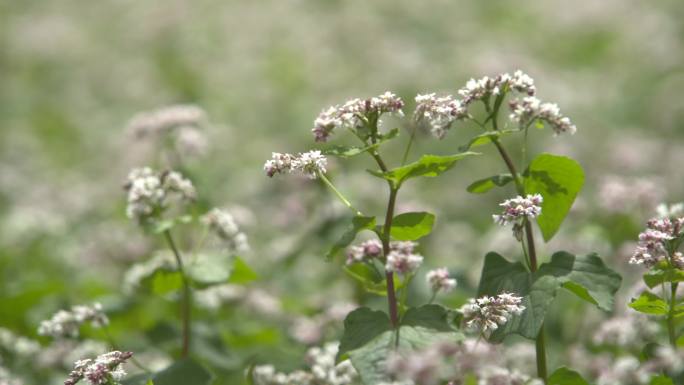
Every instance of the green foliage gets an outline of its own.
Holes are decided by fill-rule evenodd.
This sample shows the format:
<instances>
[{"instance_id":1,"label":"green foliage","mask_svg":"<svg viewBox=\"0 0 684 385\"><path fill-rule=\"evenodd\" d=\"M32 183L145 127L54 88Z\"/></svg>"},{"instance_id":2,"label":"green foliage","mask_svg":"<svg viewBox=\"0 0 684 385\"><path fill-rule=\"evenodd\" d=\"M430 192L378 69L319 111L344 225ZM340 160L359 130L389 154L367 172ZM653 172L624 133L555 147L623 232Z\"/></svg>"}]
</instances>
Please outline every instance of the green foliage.
<instances>
[{"instance_id":1,"label":"green foliage","mask_svg":"<svg viewBox=\"0 0 684 385\"><path fill-rule=\"evenodd\" d=\"M187 265L186 272L188 276L196 286L204 287L227 282L231 272L233 262L233 258L220 254L210 254L200 253L193 258L191 263Z\"/></svg>"},{"instance_id":2,"label":"green foliage","mask_svg":"<svg viewBox=\"0 0 684 385\"><path fill-rule=\"evenodd\" d=\"M429 234L432 230L435 220L435 215L427 212L411 212L398 215L393 218L390 234L395 239L403 241L413 241L421 238Z\"/></svg>"},{"instance_id":3,"label":"green foliage","mask_svg":"<svg viewBox=\"0 0 684 385\"><path fill-rule=\"evenodd\" d=\"M459 147L459 151L463 152L471 149L472 148L488 144L493 142L494 140L511 133L521 131L517 129L505 129L507 130L488 131L474 137L467 143Z\"/></svg>"},{"instance_id":4,"label":"green foliage","mask_svg":"<svg viewBox=\"0 0 684 385\"><path fill-rule=\"evenodd\" d=\"M497 186L501 187L506 185L515 179L513 177L511 174L505 173L507 174L502 174L488 177L483 179L478 180L472 183L467 187L467 191L473 193L479 194L487 192L493 188Z\"/></svg>"},{"instance_id":5,"label":"green foliage","mask_svg":"<svg viewBox=\"0 0 684 385\"><path fill-rule=\"evenodd\" d=\"M353 146L332 146L322 151L323 155L328 155L335 156L343 158L348 158L367 152L377 149L382 144L398 136L399 132L399 128L394 128L384 135L380 135L379 140L375 143L368 146L363 147Z\"/></svg>"},{"instance_id":6,"label":"green foliage","mask_svg":"<svg viewBox=\"0 0 684 385\"><path fill-rule=\"evenodd\" d=\"M674 385L673 380L665 375L659 375L651 378L649 385Z\"/></svg>"},{"instance_id":7,"label":"green foliage","mask_svg":"<svg viewBox=\"0 0 684 385\"><path fill-rule=\"evenodd\" d=\"M583 379L581 375L575 371L569 369L565 367L561 367L551 374L547 382L548 385L590 385L587 381Z\"/></svg>"},{"instance_id":8,"label":"green foliage","mask_svg":"<svg viewBox=\"0 0 684 385\"><path fill-rule=\"evenodd\" d=\"M586 256L575 256L566 252L558 252L553 255L551 262L541 265L537 272L531 273L521 262L511 263L498 254L490 251L486 256L478 290L478 296L486 295L493 296L505 291L523 297L521 305L525 306L525 311L520 315L511 316L508 322L491 334L491 341L500 342L509 334L518 334L530 339L536 339L545 317L548 307L555 297L558 289L562 287L574 293L583 299L605 310L609 310L612 305L612 297L620 286L621 279L618 274L605 267L600 258L593 254Z\"/></svg>"},{"instance_id":9,"label":"green foliage","mask_svg":"<svg viewBox=\"0 0 684 385\"><path fill-rule=\"evenodd\" d=\"M369 264L357 263L350 266L346 266L343 268L346 273L360 283L366 292L381 296L387 296L387 282L384 275L377 269L373 269ZM407 280L401 282L397 275L394 275L394 286L396 291L402 288L407 284Z\"/></svg>"},{"instance_id":10,"label":"green foliage","mask_svg":"<svg viewBox=\"0 0 684 385\"><path fill-rule=\"evenodd\" d=\"M364 383L373 384L390 380L385 371L386 360L392 351L403 352L424 348L437 341L450 341L457 342L463 339L463 335L452 328L448 320L449 314L447 310L437 305L427 305L417 308L412 308L407 311L397 329L393 329L387 316L384 312L374 311L367 308L360 308L349 314L345 320L345 330L341 341L338 359L349 357Z\"/></svg>"},{"instance_id":11,"label":"green foliage","mask_svg":"<svg viewBox=\"0 0 684 385\"><path fill-rule=\"evenodd\" d=\"M155 385L185 385L189 384L198 385L210 385L214 377L206 368L193 359L184 359L179 361L178 361L162 371L155 374L152 379Z\"/></svg>"},{"instance_id":12,"label":"green foliage","mask_svg":"<svg viewBox=\"0 0 684 385\"><path fill-rule=\"evenodd\" d=\"M644 290L638 298L633 300L628 306L642 313L656 315L666 315L669 310L669 305L661 298L655 294Z\"/></svg>"},{"instance_id":13,"label":"green foliage","mask_svg":"<svg viewBox=\"0 0 684 385\"><path fill-rule=\"evenodd\" d=\"M653 288L667 282L684 282L684 271L674 268L666 266L662 268L655 268L651 270L644 274L643 279L646 284L649 288Z\"/></svg>"},{"instance_id":14,"label":"green foliage","mask_svg":"<svg viewBox=\"0 0 684 385\"><path fill-rule=\"evenodd\" d=\"M242 258L235 256L233 259L232 267L228 281L229 283L238 284L245 284L253 281L258 279L258 275L246 264Z\"/></svg>"},{"instance_id":15,"label":"green foliage","mask_svg":"<svg viewBox=\"0 0 684 385\"><path fill-rule=\"evenodd\" d=\"M335 255L352 243L358 233L364 230L374 230L376 223L376 219L373 217L355 216L352 220L350 226L329 251L326 256L327 259L331 259L335 257Z\"/></svg>"},{"instance_id":16,"label":"green foliage","mask_svg":"<svg viewBox=\"0 0 684 385\"><path fill-rule=\"evenodd\" d=\"M570 209L577 195L584 183L584 173L579 163L568 157L543 153L534 158L524 174L524 188L526 194L541 194L543 199L541 216L537 217L537 222L541 230L544 240L548 242L557 232Z\"/></svg>"},{"instance_id":17,"label":"green foliage","mask_svg":"<svg viewBox=\"0 0 684 385\"><path fill-rule=\"evenodd\" d=\"M417 177L435 177L449 170L460 160L469 156L476 155L480 153L468 152L464 152L458 154L446 156L428 155L423 155L418 161L384 172L374 171L368 170L371 174L389 181L397 188L404 182L409 179Z\"/></svg>"}]
</instances>

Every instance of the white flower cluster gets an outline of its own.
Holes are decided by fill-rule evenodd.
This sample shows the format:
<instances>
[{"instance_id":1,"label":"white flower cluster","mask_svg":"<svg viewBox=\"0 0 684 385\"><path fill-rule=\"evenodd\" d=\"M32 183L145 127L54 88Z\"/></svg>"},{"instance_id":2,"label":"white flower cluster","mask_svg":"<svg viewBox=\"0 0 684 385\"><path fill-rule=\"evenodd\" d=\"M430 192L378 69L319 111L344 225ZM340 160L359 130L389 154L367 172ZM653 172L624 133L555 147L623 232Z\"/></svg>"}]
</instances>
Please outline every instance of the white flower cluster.
<instances>
[{"instance_id":1,"label":"white flower cluster","mask_svg":"<svg viewBox=\"0 0 684 385\"><path fill-rule=\"evenodd\" d=\"M199 290L194 293L195 301L198 306L208 309L215 310L220 308L224 303L229 302L237 301L245 298L247 288L242 286L233 284L222 284L220 285L214 285L202 290Z\"/></svg>"},{"instance_id":2,"label":"white flower cluster","mask_svg":"<svg viewBox=\"0 0 684 385\"><path fill-rule=\"evenodd\" d=\"M352 303L340 302L342 303L334 303L322 312L310 317L302 316L293 319L289 331L290 335L296 340L301 343L309 346L320 342L325 336L328 329L334 330L336 326L340 325L347 315L359 306Z\"/></svg>"},{"instance_id":3,"label":"white flower cluster","mask_svg":"<svg viewBox=\"0 0 684 385\"><path fill-rule=\"evenodd\" d=\"M385 271L394 272L401 275L409 275L414 273L419 268L423 261L423 257L420 255L415 253L415 248L418 244L416 242L408 241L398 241L390 243L390 251L386 258Z\"/></svg>"},{"instance_id":4,"label":"white flower cluster","mask_svg":"<svg viewBox=\"0 0 684 385\"><path fill-rule=\"evenodd\" d=\"M336 365L335 358L338 351L338 343L329 343L322 348L314 347L307 352L306 361L310 369L307 371L300 370L287 374L279 372L271 365L266 365L256 366L253 371L253 381L255 385L345 385L353 383L358 376L356 371L349 360L343 361Z\"/></svg>"},{"instance_id":5,"label":"white flower cluster","mask_svg":"<svg viewBox=\"0 0 684 385\"><path fill-rule=\"evenodd\" d=\"M456 279L450 277L449 270L445 267L440 268L429 271L426 275L426 280L430 287L433 292L450 292L456 287L457 283Z\"/></svg>"},{"instance_id":6,"label":"white flower cluster","mask_svg":"<svg viewBox=\"0 0 684 385\"><path fill-rule=\"evenodd\" d=\"M497 96L506 91L511 90L530 96L534 95L536 91L534 81L531 77L517 69L512 76L508 73L502 73L493 78L486 76L479 79L470 79L465 86L458 91L459 95L463 98L463 103L467 105L477 100L482 100L492 95Z\"/></svg>"},{"instance_id":7,"label":"white flower cluster","mask_svg":"<svg viewBox=\"0 0 684 385\"><path fill-rule=\"evenodd\" d=\"M675 267L679 269L684 269L684 257L681 252L675 252L670 255L668 245L670 241L681 236L681 231L684 224L684 217L676 218L671 218L652 218L647 223L647 229L643 232L639 234L639 239L637 247L629 262L631 264L642 264L648 268L652 267L662 261L667 261Z\"/></svg>"},{"instance_id":8,"label":"white flower cluster","mask_svg":"<svg viewBox=\"0 0 684 385\"><path fill-rule=\"evenodd\" d=\"M555 135L566 133L572 134L576 133L577 129L575 125L571 122L569 118L562 115L557 104L553 103L543 102L534 96L529 96L522 99L515 99L510 102L509 105L511 111L510 118L514 122L518 123L520 127L526 127L534 121L541 121L550 125L553 130Z\"/></svg>"},{"instance_id":9,"label":"white flower cluster","mask_svg":"<svg viewBox=\"0 0 684 385\"><path fill-rule=\"evenodd\" d=\"M307 176L311 179L316 179L319 173L326 173L327 159L317 150L313 150L308 152L302 153L296 155L284 153L272 153L272 159L265 162L264 167L267 176L272 177L277 174L297 172Z\"/></svg>"},{"instance_id":10,"label":"white flower cluster","mask_svg":"<svg viewBox=\"0 0 684 385\"><path fill-rule=\"evenodd\" d=\"M402 109L405 103L400 98L388 91L383 94L369 99L353 99L346 102L340 106L333 106L321 112L314 122L314 127L312 130L316 142L326 142L335 129L346 129L344 128L356 129L364 126L371 115L376 115L376 118L385 113L393 113L403 117Z\"/></svg>"},{"instance_id":11,"label":"white flower cluster","mask_svg":"<svg viewBox=\"0 0 684 385\"><path fill-rule=\"evenodd\" d=\"M117 385L126 374L121 365L134 355L132 352L112 351L101 355L93 359L86 359L77 361L74 365L74 368L63 385L74 385L84 378L90 385Z\"/></svg>"},{"instance_id":12,"label":"white flower cluster","mask_svg":"<svg viewBox=\"0 0 684 385\"><path fill-rule=\"evenodd\" d=\"M247 237L244 233L240 231L232 215L225 210L217 208L213 208L201 218L201 221L211 229L226 245L230 252L237 253L245 252L249 250L249 246L247 241Z\"/></svg>"},{"instance_id":13,"label":"white flower cluster","mask_svg":"<svg viewBox=\"0 0 684 385\"><path fill-rule=\"evenodd\" d=\"M194 105L172 105L155 110L137 114L128 122L127 131L137 139L151 138L159 140L169 136L173 136L174 144L180 154L191 156L202 155L208 146L208 141L202 128L207 125L208 120L205 111Z\"/></svg>"},{"instance_id":14,"label":"white flower cluster","mask_svg":"<svg viewBox=\"0 0 684 385\"><path fill-rule=\"evenodd\" d=\"M494 331L501 325L503 325L509 320L511 315L519 315L526 309L521 304L522 298L509 293L504 292L494 297L485 296L475 299L470 299L468 303L462 306L460 310L464 317L463 322L469 329L478 331L488 337Z\"/></svg>"},{"instance_id":15,"label":"white flower cluster","mask_svg":"<svg viewBox=\"0 0 684 385\"><path fill-rule=\"evenodd\" d=\"M41 349L40 344L36 341L16 334L8 329L0 327L0 352L6 352L10 353L14 356L25 358L29 358L38 353Z\"/></svg>"},{"instance_id":16,"label":"white flower cluster","mask_svg":"<svg viewBox=\"0 0 684 385\"><path fill-rule=\"evenodd\" d=\"M511 222L516 222L522 218L530 219L534 218L541 214L541 204L544 200L540 194L535 194L533 195L528 195L525 197L519 196L507 200L500 204L504 209L501 215L492 215L495 222L501 225L505 225Z\"/></svg>"},{"instance_id":17,"label":"white flower cluster","mask_svg":"<svg viewBox=\"0 0 684 385\"><path fill-rule=\"evenodd\" d=\"M621 385L625 384L646 385L651 384L652 376L663 373L680 373L684 368L684 351L673 348L669 346L660 346L655 349L653 356L649 360L642 361L632 356L623 356L619 357L613 362L607 362L598 369L596 385Z\"/></svg>"},{"instance_id":18,"label":"white flower cluster","mask_svg":"<svg viewBox=\"0 0 684 385\"><path fill-rule=\"evenodd\" d=\"M468 113L466 107L461 101L454 99L452 95L448 95L439 97L432 93L428 94L420 94L416 96L415 100L417 104L414 114L415 121L425 121L429 124L432 134L439 139L443 139L454 121L462 120L468 117Z\"/></svg>"},{"instance_id":19,"label":"white flower cluster","mask_svg":"<svg viewBox=\"0 0 684 385\"><path fill-rule=\"evenodd\" d=\"M640 348L657 336L659 329L659 325L642 313L631 312L625 315L613 317L601 323L595 332L592 337L592 341L595 345L625 348Z\"/></svg>"},{"instance_id":20,"label":"white flower cluster","mask_svg":"<svg viewBox=\"0 0 684 385\"><path fill-rule=\"evenodd\" d=\"M684 216L684 203L678 203L669 205L664 203L659 204L656 208L657 216L660 218L675 218Z\"/></svg>"},{"instance_id":21,"label":"white flower cluster","mask_svg":"<svg viewBox=\"0 0 684 385\"><path fill-rule=\"evenodd\" d=\"M365 262L376 258L380 258L383 253L383 247L381 242L377 239L372 239L365 241L358 245L350 247L347 252L347 257L346 264L350 265L354 263Z\"/></svg>"},{"instance_id":22,"label":"white flower cluster","mask_svg":"<svg viewBox=\"0 0 684 385\"><path fill-rule=\"evenodd\" d=\"M406 354L405 352L396 352L388 357L386 364L386 371L394 378L398 378L409 384L432 385L436 385L449 376L450 369L450 365L447 365L447 360L452 359L459 350L458 344L446 343L435 343L430 345L426 348Z\"/></svg>"},{"instance_id":23,"label":"white flower cluster","mask_svg":"<svg viewBox=\"0 0 684 385\"><path fill-rule=\"evenodd\" d=\"M128 217L142 223L150 219L154 219L158 215L166 208L168 198L175 195L185 201L194 200L196 197L196 192L192 182L185 178L180 173L173 171L157 172L148 167L134 169L129 173L127 183L124 185L128 193L126 213Z\"/></svg>"},{"instance_id":24,"label":"white flower cluster","mask_svg":"<svg viewBox=\"0 0 684 385\"><path fill-rule=\"evenodd\" d=\"M101 304L95 303L91 306L81 305L73 306L69 311L61 310L54 314L51 319L42 321L38 329L38 334L58 338L68 337L75 338L79 336L79 328L88 321L92 326L98 328L108 325L109 321L107 316L103 312Z\"/></svg>"}]
</instances>

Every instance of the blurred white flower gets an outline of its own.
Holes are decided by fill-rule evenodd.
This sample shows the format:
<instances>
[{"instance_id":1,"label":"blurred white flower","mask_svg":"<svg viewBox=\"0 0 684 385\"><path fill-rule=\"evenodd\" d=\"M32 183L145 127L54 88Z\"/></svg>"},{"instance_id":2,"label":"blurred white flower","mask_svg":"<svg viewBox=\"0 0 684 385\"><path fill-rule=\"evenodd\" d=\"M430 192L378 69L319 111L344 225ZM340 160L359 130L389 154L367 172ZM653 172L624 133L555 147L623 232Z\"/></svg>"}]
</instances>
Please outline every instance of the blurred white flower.
<instances>
[{"instance_id":1,"label":"blurred white flower","mask_svg":"<svg viewBox=\"0 0 684 385\"><path fill-rule=\"evenodd\" d=\"M465 105L460 101L455 99L450 95L438 97L433 93L428 94L419 94L414 98L417 104L414 114L414 119L418 122L425 121L429 124L432 134L439 139L443 139L454 121L466 119L468 115Z\"/></svg>"},{"instance_id":2,"label":"blurred white flower","mask_svg":"<svg viewBox=\"0 0 684 385\"><path fill-rule=\"evenodd\" d=\"M576 126L571 122L569 118L562 115L557 104L553 103L544 103L532 95L521 99L515 99L510 101L509 105L511 112L510 119L518 124L520 127L525 128L535 121L541 121L550 125L556 135L564 133L574 134L577 130Z\"/></svg>"},{"instance_id":3,"label":"blurred white flower","mask_svg":"<svg viewBox=\"0 0 684 385\"><path fill-rule=\"evenodd\" d=\"M415 253L416 242L405 241L390 242L390 251L386 259L385 270L389 272L394 272L403 275L409 275L414 273L419 268L423 261L423 257L420 255Z\"/></svg>"},{"instance_id":4,"label":"blurred white flower","mask_svg":"<svg viewBox=\"0 0 684 385\"><path fill-rule=\"evenodd\" d=\"M78 337L80 327L87 322L97 328L105 326L109 323L108 317L104 314L101 304L95 303L91 306L79 305L72 307L69 311L61 310L54 314L51 319L42 321L38 329L38 334L58 338L69 337L73 338Z\"/></svg>"},{"instance_id":5,"label":"blurred white flower","mask_svg":"<svg viewBox=\"0 0 684 385\"><path fill-rule=\"evenodd\" d=\"M290 154L272 153L272 159L266 161L264 165L264 170L269 178L276 174L297 172L307 176L311 179L316 179L319 173L326 173L327 159L322 155L320 151L313 150L308 152L295 155Z\"/></svg>"},{"instance_id":6,"label":"blurred white flower","mask_svg":"<svg viewBox=\"0 0 684 385\"><path fill-rule=\"evenodd\" d=\"M457 283L456 279L450 277L449 270L445 267L440 268L429 271L426 275L426 280L430 286L432 291L436 293L439 292L448 292L452 290L456 287Z\"/></svg>"},{"instance_id":7,"label":"blurred white flower","mask_svg":"<svg viewBox=\"0 0 684 385\"><path fill-rule=\"evenodd\" d=\"M468 303L462 306L460 310L463 314L463 321L467 328L477 331L488 337L494 331L501 325L503 325L509 320L511 315L519 315L525 310L525 306L521 306L522 298L509 293L504 292L494 297L485 296L475 299L470 299Z\"/></svg>"},{"instance_id":8,"label":"blurred white flower","mask_svg":"<svg viewBox=\"0 0 684 385\"><path fill-rule=\"evenodd\" d=\"M128 193L126 213L129 218L134 219L139 223L144 223L151 219L157 219L167 207L168 203L168 199L172 196L177 196L183 201L190 201L196 199L196 192L192 182L185 178L179 173L175 171L157 172L148 167L134 169L129 173L127 183L124 185Z\"/></svg>"},{"instance_id":9,"label":"blurred white flower","mask_svg":"<svg viewBox=\"0 0 684 385\"><path fill-rule=\"evenodd\" d=\"M249 250L249 246L247 242L247 238L245 234L240 231L232 215L225 210L217 208L213 208L201 218L201 221L211 229L225 244L228 249L231 253L243 253Z\"/></svg>"}]
</instances>

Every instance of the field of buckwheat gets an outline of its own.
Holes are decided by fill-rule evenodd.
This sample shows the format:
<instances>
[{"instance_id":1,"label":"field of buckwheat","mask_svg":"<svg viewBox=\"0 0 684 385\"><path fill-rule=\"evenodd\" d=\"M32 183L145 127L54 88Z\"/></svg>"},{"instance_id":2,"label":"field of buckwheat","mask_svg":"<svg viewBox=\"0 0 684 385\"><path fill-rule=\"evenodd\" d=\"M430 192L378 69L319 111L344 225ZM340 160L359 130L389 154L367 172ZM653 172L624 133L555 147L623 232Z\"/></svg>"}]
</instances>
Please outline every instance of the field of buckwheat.
<instances>
[{"instance_id":1,"label":"field of buckwheat","mask_svg":"<svg viewBox=\"0 0 684 385\"><path fill-rule=\"evenodd\" d=\"M402 1L273 0L255 1L26 1L0 1L0 385L683 385L684 379L684 4L681 0L643 1Z\"/></svg>"}]
</instances>

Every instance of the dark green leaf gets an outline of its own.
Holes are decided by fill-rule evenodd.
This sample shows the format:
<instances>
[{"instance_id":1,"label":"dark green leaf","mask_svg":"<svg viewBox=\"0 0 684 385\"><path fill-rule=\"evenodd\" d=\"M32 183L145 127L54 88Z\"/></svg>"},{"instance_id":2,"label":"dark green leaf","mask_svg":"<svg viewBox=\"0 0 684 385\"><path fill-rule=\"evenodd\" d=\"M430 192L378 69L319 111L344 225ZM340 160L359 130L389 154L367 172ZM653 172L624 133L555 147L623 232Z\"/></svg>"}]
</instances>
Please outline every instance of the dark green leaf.
<instances>
[{"instance_id":1,"label":"dark green leaf","mask_svg":"<svg viewBox=\"0 0 684 385\"><path fill-rule=\"evenodd\" d=\"M555 276L564 287L585 300L596 305L600 308L607 311L612 311L614 296L621 284L621 276L605 266L602 260L595 254L590 254L586 256L575 256L569 253L561 251L553 254L551 261L539 267L539 274Z\"/></svg>"},{"instance_id":2,"label":"dark green leaf","mask_svg":"<svg viewBox=\"0 0 684 385\"><path fill-rule=\"evenodd\" d=\"M155 385L186 385L190 384L195 385L209 385L213 379L212 373L210 372L201 365L192 359L181 359L162 371L156 374L153 378Z\"/></svg>"},{"instance_id":3,"label":"dark green leaf","mask_svg":"<svg viewBox=\"0 0 684 385\"><path fill-rule=\"evenodd\" d=\"M400 214L393 219L390 235L395 239L403 241L411 241L419 239L429 234L432 230L434 224L435 218L433 214L426 212L412 212Z\"/></svg>"},{"instance_id":4,"label":"dark green leaf","mask_svg":"<svg viewBox=\"0 0 684 385\"><path fill-rule=\"evenodd\" d=\"M643 279L646 284L649 288L653 288L667 282L684 282L684 271L674 268L666 268L662 269L658 268L650 271L643 275Z\"/></svg>"},{"instance_id":5,"label":"dark green leaf","mask_svg":"<svg viewBox=\"0 0 684 385\"><path fill-rule=\"evenodd\" d=\"M514 180L511 174L501 174L481 179L476 181L472 183L467 187L467 191L473 193L484 193L488 191L497 186L504 186L510 182Z\"/></svg>"},{"instance_id":6,"label":"dark green leaf","mask_svg":"<svg viewBox=\"0 0 684 385\"><path fill-rule=\"evenodd\" d=\"M375 226L376 222L375 217L356 216L352 220L352 224L330 250L325 257L329 259L334 258L336 254L351 244L358 233L364 230L372 230Z\"/></svg>"},{"instance_id":7,"label":"dark green leaf","mask_svg":"<svg viewBox=\"0 0 684 385\"><path fill-rule=\"evenodd\" d=\"M258 279L258 275L246 264L242 258L235 256L233 262L232 269L230 273L230 277L228 280L229 283L240 284L245 284L253 281Z\"/></svg>"},{"instance_id":8,"label":"dark green leaf","mask_svg":"<svg viewBox=\"0 0 684 385\"><path fill-rule=\"evenodd\" d=\"M459 160L472 155L479 155L479 153L469 152L465 152L448 156L424 155L417 161L385 172L369 171L372 174L381 178L391 181L396 187L400 186L403 182L411 178L423 176L426 177L435 177L452 168Z\"/></svg>"},{"instance_id":9,"label":"dark green leaf","mask_svg":"<svg viewBox=\"0 0 684 385\"><path fill-rule=\"evenodd\" d=\"M469 150L472 148L488 144L492 142L493 140L505 135L516 132L521 130L515 129L509 129L507 130L491 131L485 132L479 135L474 137L466 144L459 147L459 151L464 152Z\"/></svg>"},{"instance_id":10,"label":"dark green leaf","mask_svg":"<svg viewBox=\"0 0 684 385\"><path fill-rule=\"evenodd\" d=\"M650 382L649 385L674 385L673 380L668 377L665 375L659 375L652 377Z\"/></svg>"},{"instance_id":11,"label":"dark green leaf","mask_svg":"<svg viewBox=\"0 0 684 385\"><path fill-rule=\"evenodd\" d=\"M542 233L544 240L548 242L557 232L584 183L584 173L580 165L572 158L544 153L536 157L531 163L525 173L524 185L526 194L541 194L543 198L542 211L537 221Z\"/></svg>"},{"instance_id":12,"label":"dark green leaf","mask_svg":"<svg viewBox=\"0 0 684 385\"><path fill-rule=\"evenodd\" d=\"M343 269L347 274L359 282L363 286L364 290L375 295L386 296L387 294L387 285L385 276L378 276L378 273L371 267L367 264L357 263L350 266L345 266ZM395 290L399 290L405 286L406 282L401 282L398 275L394 274L394 282Z\"/></svg>"},{"instance_id":13,"label":"dark green leaf","mask_svg":"<svg viewBox=\"0 0 684 385\"><path fill-rule=\"evenodd\" d=\"M452 328L448 322L448 311L442 307L437 305L428 305L418 308L411 308L405 314L398 330L393 330L386 315L371 315L371 310L366 310L363 314L355 315L352 319L358 319L359 324L351 330L357 336L364 333L363 337L366 341L359 344L358 348L345 350L348 354L354 366L359 373L363 382L367 384L374 384L389 380L385 367L387 357L394 351L401 354L426 347L438 341L448 341L457 342L463 339L463 335ZM359 329L364 329L364 322L372 326L367 331L363 332ZM343 342L347 334L347 320L345 320L345 333L343 337ZM350 327L355 325L350 323Z\"/></svg>"},{"instance_id":14,"label":"dark green leaf","mask_svg":"<svg viewBox=\"0 0 684 385\"><path fill-rule=\"evenodd\" d=\"M664 315L668 313L669 309L669 305L662 299L658 296L648 291L644 291L638 298L632 301L629 305L632 308L642 313L648 314L659 315Z\"/></svg>"},{"instance_id":15,"label":"dark green leaf","mask_svg":"<svg viewBox=\"0 0 684 385\"><path fill-rule=\"evenodd\" d=\"M162 295L179 290L183 284L183 280L182 276L179 272L160 269L155 272L150 278L144 281L149 282L149 286L152 292L157 295Z\"/></svg>"},{"instance_id":16,"label":"dark green leaf","mask_svg":"<svg viewBox=\"0 0 684 385\"><path fill-rule=\"evenodd\" d=\"M505 291L523 297L521 305L525 306L524 312L519 315L512 315L508 322L501 326L491 335L490 339L495 342L501 342L508 334L518 334L530 339L536 339L543 322L548 307L555 297L557 289L562 285L555 277L551 276L530 273L520 262L514 263L509 262L497 253L491 252L486 255L478 290L478 296L488 295L495 296Z\"/></svg>"},{"instance_id":17,"label":"dark green leaf","mask_svg":"<svg viewBox=\"0 0 684 385\"><path fill-rule=\"evenodd\" d=\"M578 373L565 367L561 367L554 372L548 379L548 385L590 385L587 381L583 379L581 375Z\"/></svg>"},{"instance_id":18,"label":"dark green leaf","mask_svg":"<svg viewBox=\"0 0 684 385\"><path fill-rule=\"evenodd\" d=\"M337 355L338 360L345 356L349 351L357 349L364 346L373 339L385 332L392 329L390 321L384 312L372 310L366 307L361 307L348 314L344 321L344 332Z\"/></svg>"}]
</instances>

